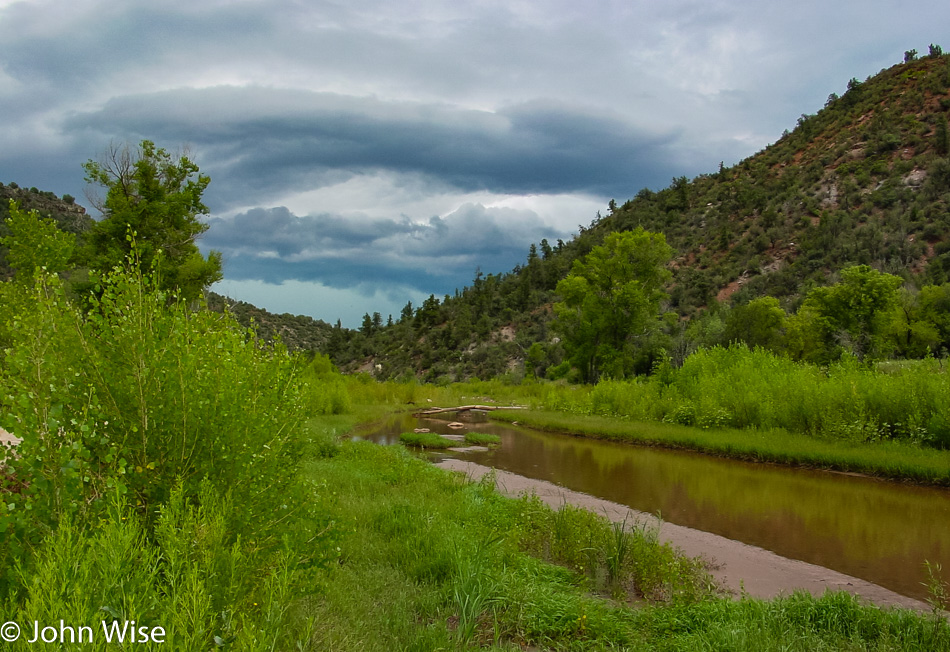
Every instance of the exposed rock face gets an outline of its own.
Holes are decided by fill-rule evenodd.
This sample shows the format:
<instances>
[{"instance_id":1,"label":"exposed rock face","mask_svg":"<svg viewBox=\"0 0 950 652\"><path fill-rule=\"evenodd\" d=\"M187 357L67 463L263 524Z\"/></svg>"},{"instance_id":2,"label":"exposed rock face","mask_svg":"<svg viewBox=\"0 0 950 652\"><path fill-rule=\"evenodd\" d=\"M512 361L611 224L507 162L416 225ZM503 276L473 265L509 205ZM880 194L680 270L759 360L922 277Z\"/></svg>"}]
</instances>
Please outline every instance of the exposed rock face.
<instances>
[{"instance_id":1,"label":"exposed rock face","mask_svg":"<svg viewBox=\"0 0 950 652\"><path fill-rule=\"evenodd\" d=\"M83 206L63 200L50 192L33 191L33 189L14 188L9 185L0 185L0 215L6 217L9 201L13 200L17 202L22 210L37 210L42 216L54 219L62 230L77 234L83 233L89 230L93 222L92 218L86 214L86 210Z\"/></svg>"}]
</instances>

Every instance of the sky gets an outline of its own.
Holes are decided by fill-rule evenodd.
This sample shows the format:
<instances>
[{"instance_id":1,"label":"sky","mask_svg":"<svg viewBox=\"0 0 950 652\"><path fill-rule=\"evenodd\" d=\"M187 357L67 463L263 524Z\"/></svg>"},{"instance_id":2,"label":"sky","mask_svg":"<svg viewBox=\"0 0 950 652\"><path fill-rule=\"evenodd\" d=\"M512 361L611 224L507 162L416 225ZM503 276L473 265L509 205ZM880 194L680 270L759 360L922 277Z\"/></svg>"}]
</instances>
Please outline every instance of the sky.
<instances>
[{"instance_id":1,"label":"sky","mask_svg":"<svg viewBox=\"0 0 950 652\"><path fill-rule=\"evenodd\" d=\"M525 261L530 244L570 238L615 199L621 203L645 187L659 190L679 176L694 177L740 161L775 141L805 113L815 113L852 78L863 79L901 61L909 48L926 55L931 42L949 48L950 3L853 0L784 3L755 0L562 0L388 1L218 0L186 1L0 0L0 181L75 196L95 217L81 165L113 146L149 139L173 152L186 150L212 181L205 195L209 228L198 246L223 252L224 279L212 289L276 312L302 314L356 328L364 313L398 314L405 304L455 292L481 273L505 273Z\"/></svg>"}]
</instances>

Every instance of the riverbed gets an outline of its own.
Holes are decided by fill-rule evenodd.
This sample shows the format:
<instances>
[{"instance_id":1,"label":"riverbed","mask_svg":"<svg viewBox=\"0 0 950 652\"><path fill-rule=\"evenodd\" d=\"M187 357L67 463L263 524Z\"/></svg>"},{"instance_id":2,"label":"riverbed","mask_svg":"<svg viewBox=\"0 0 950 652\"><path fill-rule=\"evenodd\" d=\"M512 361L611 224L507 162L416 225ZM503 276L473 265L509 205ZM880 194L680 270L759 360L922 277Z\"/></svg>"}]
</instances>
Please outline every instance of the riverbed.
<instances>
[{"instance_id":1,"label":"riverbed","mask_svg":"<svg viewBox=\"0 0 950 652\"><path fill-rule=\"evenodd\" d=\"M436 460L451 459L494 468L660 517L663 522L698 531L767 551L781 558L798 561L863 580L916 600L927 599L925 560L950 570L950 491L845 474L736 461L694 453L630 445L534 431L492 422L476 414L464 419L464 428L452 429L446 419L418 419L403 414L360 435L382 444L397 444L399 433L422 427L439 433L490 432L501 436L501 445L491 450L436 455ZM829 588L847 588L846 578L841 586L825 582ZM699 554L713 544L698 543Z\"/></svg>"}]
</instances>

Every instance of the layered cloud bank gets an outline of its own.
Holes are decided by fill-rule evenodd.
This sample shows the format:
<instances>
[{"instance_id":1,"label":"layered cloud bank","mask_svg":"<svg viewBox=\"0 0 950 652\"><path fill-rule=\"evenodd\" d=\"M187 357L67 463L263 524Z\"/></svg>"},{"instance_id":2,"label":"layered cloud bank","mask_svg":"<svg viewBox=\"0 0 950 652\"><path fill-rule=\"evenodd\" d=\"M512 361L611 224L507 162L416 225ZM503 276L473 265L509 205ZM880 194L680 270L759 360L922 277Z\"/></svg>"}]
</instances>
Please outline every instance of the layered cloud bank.
<instances>
[{"instance_id":1,"label":"layered cloud bank","mask_svg":"<svg viewBox=\"0 0 950 652\"><path fill-rule=\"evenodd\" d=\"M279 283L283 280L318 281L329 287L344 288L392 283L438 294L448 293L471 280L477 266L492 269L526 257L528 244L546 237L555 240L560 233L543 224L535 213L507 208L489 209L477 204L467 204L445 217L434 217L422 223L405 218L398 219L324 214L298 217L285 208L253 209L227 219L213 219L204 244L224 253L231 279Z\"/></svg>"},{"instance_id":2,"label":"layered cloud bank","mask_svg":"<svg viewBox=\"0 0 950 652\"><path fill-rule=\"evenodd\" d=\"M150 139L170 149L186 146L212 182L206 197L212 225L201 246L225 253L225 290L269 308L301 312L354 326L362 312L384 311L415 297L444 293L470 281L475 268L500 273L523 261L530 243L568 237L614 198L622 202L643 187L662 188L674 177L708 172L752 154L794 124L799 114L818 110L830 92L842 92L851 77L863 78L901 60L904 50L939 42L950 12L946 3L918 2L913 12L886 2L767 4L752 2L519 2L487 0L453 5L430 1L345 3L284 1L117 3L98 0L0 2L0 180L83 197L81 163L116 142Z\"/></svg>"}]
</instances>

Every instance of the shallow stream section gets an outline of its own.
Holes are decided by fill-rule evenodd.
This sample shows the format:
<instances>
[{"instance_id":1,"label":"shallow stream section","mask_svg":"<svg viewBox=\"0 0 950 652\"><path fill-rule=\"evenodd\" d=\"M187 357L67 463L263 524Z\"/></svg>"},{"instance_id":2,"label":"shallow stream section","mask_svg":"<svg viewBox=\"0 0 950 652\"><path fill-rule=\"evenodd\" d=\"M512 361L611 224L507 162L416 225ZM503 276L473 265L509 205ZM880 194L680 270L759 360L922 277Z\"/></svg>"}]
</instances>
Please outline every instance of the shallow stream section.
<instances>
[{"instance_id":1,"label":"shallow stream section","mask_svg":"<svg viewBox=\"0 0 950 652\"><path fill-rule=\"evenodd\" d=\"M730 460L696 453L623 444L529 430L488 421L484 412L438 419L399 415L354 435L381 444L398 444L400 433L423 427L439 433L491 432L502 437L501 445L487 452L437 454L438 458L453 457L555 484L662 517L665 521L712 533L869 581L901 594L923 600L928 598L926 561L943 566L945 580L950 578L950 490L922 487L853 475ZM464 428L449 428L448 422L458 419Z\"/></svg>"}]
</instances>

